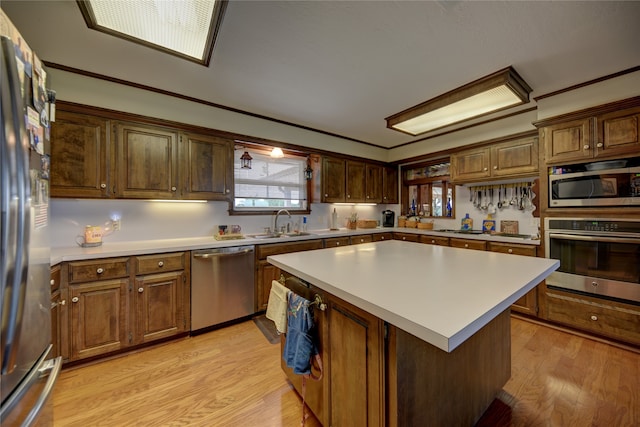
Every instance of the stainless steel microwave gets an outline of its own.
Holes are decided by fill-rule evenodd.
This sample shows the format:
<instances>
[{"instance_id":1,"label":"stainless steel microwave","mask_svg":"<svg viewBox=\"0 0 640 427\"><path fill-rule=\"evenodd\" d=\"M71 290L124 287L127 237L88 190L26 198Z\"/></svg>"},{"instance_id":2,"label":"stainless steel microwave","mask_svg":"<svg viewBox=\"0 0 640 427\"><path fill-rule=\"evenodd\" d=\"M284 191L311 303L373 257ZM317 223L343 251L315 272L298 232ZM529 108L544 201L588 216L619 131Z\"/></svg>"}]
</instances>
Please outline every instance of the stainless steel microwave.
<instances>
[{"instance_id":1,"label":"stainless steel microwave","mask_svg":"<svg viewBox=\"0 0 640 427\"><path fill-rule=\"evenodd\" d=\"M640 167L621 168L551 175L549 176L549 207L615 206L640 206Z\"/></svg>"}]
</instances>

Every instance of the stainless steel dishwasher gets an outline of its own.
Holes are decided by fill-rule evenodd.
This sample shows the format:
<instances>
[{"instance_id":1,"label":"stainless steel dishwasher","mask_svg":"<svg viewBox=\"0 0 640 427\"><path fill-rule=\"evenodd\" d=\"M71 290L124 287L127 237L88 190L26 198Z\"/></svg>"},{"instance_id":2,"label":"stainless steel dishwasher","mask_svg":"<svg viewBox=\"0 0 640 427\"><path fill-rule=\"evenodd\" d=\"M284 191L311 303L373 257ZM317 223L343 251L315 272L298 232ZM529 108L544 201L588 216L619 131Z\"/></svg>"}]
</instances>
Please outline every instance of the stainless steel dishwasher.
<instances>
[{"instance_id":1,"label":"stainless steel dishwasher","mask_svg":"<svg viewBox=\"0 0 640 427\"><path fill-rule=\"evenodd\" d=\"M191 264L191 330L194 331L252 315L255 311L254 270L254 245L249 245L192 251Z\"/></svg>"}]
</instances>

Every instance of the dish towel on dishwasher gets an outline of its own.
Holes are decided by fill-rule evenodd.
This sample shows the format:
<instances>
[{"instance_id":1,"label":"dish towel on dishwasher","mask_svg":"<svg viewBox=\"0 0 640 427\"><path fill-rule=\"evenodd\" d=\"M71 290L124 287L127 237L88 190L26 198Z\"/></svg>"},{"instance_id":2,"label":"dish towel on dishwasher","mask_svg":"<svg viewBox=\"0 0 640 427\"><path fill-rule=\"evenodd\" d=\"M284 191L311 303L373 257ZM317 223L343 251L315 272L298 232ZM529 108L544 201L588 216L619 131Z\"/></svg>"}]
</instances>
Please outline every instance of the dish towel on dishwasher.
<instances>
[{"instance_id":1,"label":"dish towel on dishwasher","mask_svg":"<svg viewBox=\"0 0 640 427\"><path fill-rule=\"evenodd\" d=\"M268 304L265 316L274 322L277 331L281 334L287 332L287 302L290 291L278 281L273 280L268 301Z\"/></svg>"}]
</instances>

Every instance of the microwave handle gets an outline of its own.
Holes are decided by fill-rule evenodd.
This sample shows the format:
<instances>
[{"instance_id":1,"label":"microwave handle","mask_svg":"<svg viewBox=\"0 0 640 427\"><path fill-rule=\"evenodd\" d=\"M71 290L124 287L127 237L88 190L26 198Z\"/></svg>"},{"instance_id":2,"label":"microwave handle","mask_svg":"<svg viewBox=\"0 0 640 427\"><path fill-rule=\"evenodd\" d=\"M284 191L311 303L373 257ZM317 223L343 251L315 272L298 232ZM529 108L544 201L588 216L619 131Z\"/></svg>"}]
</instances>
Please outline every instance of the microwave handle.
<instances>
[{"instance_id":1,"label":"microwave handle","mask_svg":"<svg viewBox=\"0 0 640 427\"><path fill-rule=\"evenodd\" d=\"M568 234L550 233L549 236L550 239L555 238L560 239L582 241L592 241L616 243L625 243L638 244L640 243L640 239L634 238L607 237L599 236L588 236L582 235Z\"/></svg>"}]
</instances>

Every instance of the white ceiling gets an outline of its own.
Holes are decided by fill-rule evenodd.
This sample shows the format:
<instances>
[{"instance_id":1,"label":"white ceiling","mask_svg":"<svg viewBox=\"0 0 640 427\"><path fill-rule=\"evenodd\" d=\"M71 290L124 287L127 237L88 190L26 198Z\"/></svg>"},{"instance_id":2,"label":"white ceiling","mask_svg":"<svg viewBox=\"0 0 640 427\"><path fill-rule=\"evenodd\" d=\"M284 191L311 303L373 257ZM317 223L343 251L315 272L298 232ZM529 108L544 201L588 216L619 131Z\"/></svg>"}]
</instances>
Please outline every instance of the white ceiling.
<instances>
[{"instance_id":1,"label":"white ceiling","mask_svg":"<svg viewBox=\"0 0 640 427\"><path fill-rule=\"evenodd\" d=\"M26 1L2 0L2 7L42 60L161 89L267 117L384 147L393 147L417 139L386 128L385 117L503 68L512 65L533 89L532 98L640 65L640 1L494 1L488 2L446 1L231 1L227 8L210 66L206 67L87 28L75 1Z\"/></svg>"}]
</instances>

